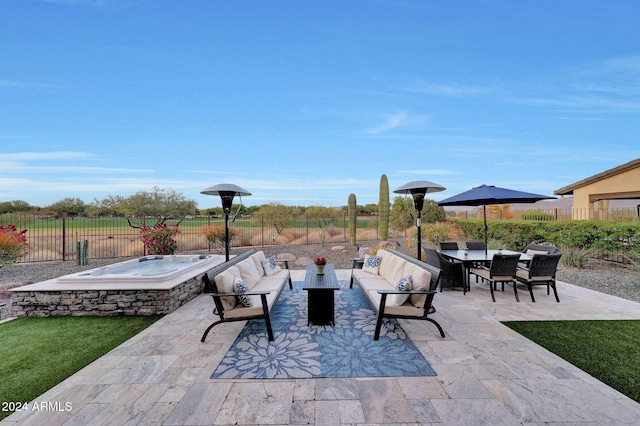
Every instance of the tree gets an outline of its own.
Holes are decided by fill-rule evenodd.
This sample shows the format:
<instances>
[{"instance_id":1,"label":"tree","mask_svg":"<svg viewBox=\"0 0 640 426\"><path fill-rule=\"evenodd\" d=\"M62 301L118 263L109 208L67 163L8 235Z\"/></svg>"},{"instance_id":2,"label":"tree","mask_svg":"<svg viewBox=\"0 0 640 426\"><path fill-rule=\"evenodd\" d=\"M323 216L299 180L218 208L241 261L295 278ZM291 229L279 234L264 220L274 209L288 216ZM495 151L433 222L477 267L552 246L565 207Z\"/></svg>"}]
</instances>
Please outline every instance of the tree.
<instances>
[{"instance_id":1,"label":"tree","mask_svg":"<svg viewBox=\"0 0 640 426\"><path fill-rule=\"evenodd\" d=\"M306 209L305 213L308 219L314 222L318 225L321 230L325 227L329 225L334 221L340 219L340 213L333 208L326 207L320 206L311 206Z\"/></svg>"},{"instance_id":2,"label":"tree","mask_svg":"<svg viewBox=\"0 0 640 426\"><path fill-rule=\"evenodd\" d=\"M25 212L35 208L25 201L19 200L0 202L0 214L8 213L21 212Z\"/></svg>"},{"instance_id":3,"label":"tree","mask_svg":"<svg viewBox=\"0 0 640 426\"><path fill-rule=\"evenodd\" d=\"M64 213L70 216L80 216L84 214L87 207L87 205L85 202L78 198L67 197L52 204L46 207L46 208L55 212L56 214L61 215Z\"/></svg>"},{"instance_id":4,"label":"tree","mask_svg":"<svg viewBox=\"0 0 640 426\"><path fill-rule=\"evenodd\" d=\"M428 223L442 222L446 220L446 214L443 207L438 205L437 202L431 199L425 199L424 202L421 217L423 222Z\"/></svg>"},{"instance_id":5,"label":"tree","mask_svg":"<svg viewBox=\"0 0 640 426\"><path fill-rule=\"evenodd\" d=\"M286 206L279 203L263 204L256 212L257 215L262 215L264 222L267 226L273 226L279 234L294 221L295 216L299 215L300 211L297 207Z\"/></svg>"},{"instance_id":6,"label":"tree","mask_svg":"<svg viewBox=\"0 0 640 426\"><path fill-rule=\"evenodd\" d=\"M119 212L120 205L124 199L122 196L116 196L110 195L102 200L94 199L93 203L92 203L87 207L86 212L88 216L96 217L101 216L116 216L120 215Z\"/></svg>"},{"instance_id":7,"label":"tree","mask_svg":"<svg viewBox=\"0 0 640 426\"><path fill-rule=\"evenodd\" d=\"M413 200L400 196L396 196L391 209L390 221L394 228L403 231L409 228L415 224L416 212ZM433 200L429 199L424 199L423 207L421 215L421 219L423 223L432 223L446 221L446 215L444 209Z\"/></svg>"},{"instance_id":8,"label":"tree","mask_svg":"<svg viewBox=\"0 0 640 426\"><path fill-rule=\"evenodd\" d=\"M197 205L195 201L187 199L179 192L173 189L163 189L158 187L154 187L152 192L142 191L122 200L119 204L118 212L126 216L134 216L138 217L147 216L155 217L158 223L162 223L171 217L183 217L187 215L191 215L197 212Z\"/></svg>"},{"instance_id":9,"label":"tree","mask_svg":"<svg viewBox=\"0 0 640 426\"><path fill-rule=\"evenodd\" d=\"M401 196L396 196L393 201L390 214L390 222L394 228L400 231L404 231L409 228L414 224L415 210L413 203Z\"/></svg>"}]
</instances>

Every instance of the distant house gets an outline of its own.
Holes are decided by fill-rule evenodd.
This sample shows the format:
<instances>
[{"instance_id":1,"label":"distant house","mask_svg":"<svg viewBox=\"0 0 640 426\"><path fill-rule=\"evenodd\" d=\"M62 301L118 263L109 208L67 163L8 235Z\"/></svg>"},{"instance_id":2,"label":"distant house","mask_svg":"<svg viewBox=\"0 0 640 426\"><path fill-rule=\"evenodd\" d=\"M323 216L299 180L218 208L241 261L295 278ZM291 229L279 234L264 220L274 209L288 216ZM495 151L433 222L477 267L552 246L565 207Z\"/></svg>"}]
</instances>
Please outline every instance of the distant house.
<instances>
[{"instance_id":1,"label":"distant house","mask_svg":"<svg viewBox=\"0 0 640 426\"><path fill-rule=\"evenodd\" d=\"M554 191L554 195L563 196L573 196L573 219L590 219L594 217L596 203L607 200L638 199L637 211L640 211L640 158L584 179Z\"/></svg>"}]
</instances>

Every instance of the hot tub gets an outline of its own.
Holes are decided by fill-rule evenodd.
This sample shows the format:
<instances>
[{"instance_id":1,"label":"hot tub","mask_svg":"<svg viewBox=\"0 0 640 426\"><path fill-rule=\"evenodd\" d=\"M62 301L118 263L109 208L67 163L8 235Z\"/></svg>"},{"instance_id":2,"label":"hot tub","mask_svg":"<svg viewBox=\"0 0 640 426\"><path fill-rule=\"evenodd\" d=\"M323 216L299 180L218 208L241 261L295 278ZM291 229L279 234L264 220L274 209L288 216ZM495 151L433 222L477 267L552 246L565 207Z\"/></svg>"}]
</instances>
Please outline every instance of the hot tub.
<instances>
[{"instance_id":1,"label":"hot tub","mask_svg":"<svg viewBox=\"0 0 640 426\"><path fill-rule=\"evenodd\" d=\"M11 289L12 295L12 316L69 316L145 315L168 314L202 293L204 287L201 278L204 273L224 262L224 256L212 254L213 255L192 255L146 256L80 272L45 281Z\"/></svg>"},{"instance_id":2,"label":"hot tub","mask_svg":"<svg viewBox=\"0 0 640 426\"><path fill-rule=\"evenodd\" d=\"M208 265L212 266L219 263L220 255L153 255L117 263L64 276L58 278L56 283L63 284L67 283L84 284L110 284L126 282L130 284L141 283L153 283L158 284L172 280L178 276Z\"/></svg>"}]
</instances>

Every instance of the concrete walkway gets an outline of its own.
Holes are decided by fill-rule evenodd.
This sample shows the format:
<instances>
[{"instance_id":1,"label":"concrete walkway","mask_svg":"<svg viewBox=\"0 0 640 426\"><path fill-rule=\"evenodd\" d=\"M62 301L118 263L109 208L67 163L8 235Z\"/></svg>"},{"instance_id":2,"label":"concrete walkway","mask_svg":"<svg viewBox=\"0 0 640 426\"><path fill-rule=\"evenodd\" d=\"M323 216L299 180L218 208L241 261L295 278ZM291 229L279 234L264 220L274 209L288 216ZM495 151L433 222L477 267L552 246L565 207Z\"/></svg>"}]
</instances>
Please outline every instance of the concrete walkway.
<instances>
[{"instance_id":1,"label":"concrete walkway","mask_svg":"<svg viewBox=\"0 0 640 426\"><path fill-rule=\"evenodd\" d=\"M438 310L434 317L443 327L447 336L442 340L433 324L417 321L402 321L403 326L437 373L436 377L271 380L211 380L210 375L245 323L225 324L214 327L205 344L200 342L201 333L213 321L211 297L201 295L36 399L44 411L16 412L1 423L25 425L107 425L314 424L349 424L540 425L606 425L640 424L640 405L502 325L500 321L513 320L640 319L640 304L564 283L558 283L560 304L541 287L535 288L536 302L532 304L524 286L520 293L521 303L516 303L511 287L496 293L497 302L492 304L489 290L472 285L472 291L463 296L461 291L449 290L437 295L434 302ZM292 271L293 280L302 281L304 271ZM338 271L338 279L347 280L351 271Z\"/></svg>"}]
</instances>

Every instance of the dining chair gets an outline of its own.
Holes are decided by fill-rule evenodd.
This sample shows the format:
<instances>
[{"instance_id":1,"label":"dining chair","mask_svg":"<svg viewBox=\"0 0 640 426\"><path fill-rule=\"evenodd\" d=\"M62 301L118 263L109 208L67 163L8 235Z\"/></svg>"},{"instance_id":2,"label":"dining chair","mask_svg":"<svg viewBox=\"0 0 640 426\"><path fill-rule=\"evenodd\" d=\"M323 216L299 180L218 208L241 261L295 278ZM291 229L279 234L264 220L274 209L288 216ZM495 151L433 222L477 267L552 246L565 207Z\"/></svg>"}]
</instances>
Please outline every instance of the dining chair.
<instances>
[{"instance_id":1,"label":"dining chair","mask_svg":"<svg viewBox=\"0 0 640 426\"><path fill-rule=\"evenodd\" d=\"M443 288L452 288L463 287L463 294L466 295L467 287L464 277L464 270L461 262L455 262L445 257L434 249L424 248L427 263L441 270L440 277L440 291L442 292Z\"/></svg>"},{"instance_id":2,"label":"dining chair","mask_svg":"<svg viewBox=\"0 0 640 426\"><path fill-rule=\"evenodd\" d=\"M519 297L517 291L516 275L517 265L521 254L504 254L498 253L493 256L489 267L472 267L469 271L473 274L489 281L489 285L493 302L495 301L494 289L497 289L497 283L502 283L502 291L504 291L504 283L511 283L514 288L514 292L517 302L519 302Z\"/></svg>"},{"instance_id":3,"label":"dining chair","mask_svg":"<svg viewBox=\"0 0 640 426\"><path fill-rule=\"evenodd\" d=\"M440 250L459 250L458 243L454 241L452 242L440 242L439 244Z\"/></svg>"},{"instance_id":4,"label":"dining chair","mask_svg":"<svg viewBox=\"0 0 640 426\"><path fill-rule=\"evenodd\" d=\"M557 291L555 277L558 263L562 254L557 252L554 254L534 254L528 268L519 267L516 272L516 279L521 282L527 285L531 296L532 302L535 302L533 291L533 286L538 285L547 285L547 295L550 295L550 288L553 289L556 301L560 303Z\"/></svg>"},{"instance_id":5,"label":"dining chair","mask_svg":"<svg viewBox=\"0 0 640 426\"><path fill-rule=\"evenodd\" d=\"M486 248L486 244L482 241L467 241L469 242L465 242L465 245L468 250L485 250Z\"/></svg>"}]
</instances>

